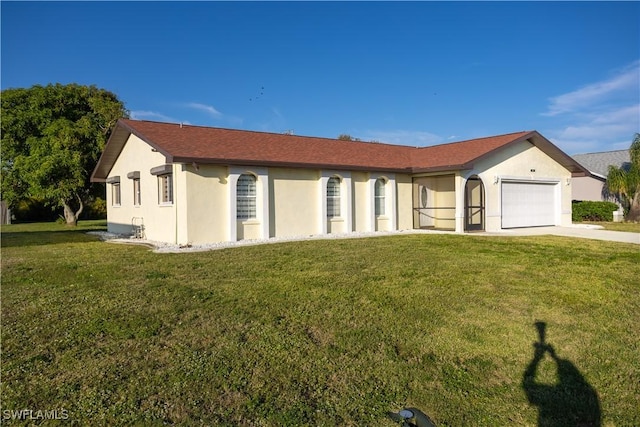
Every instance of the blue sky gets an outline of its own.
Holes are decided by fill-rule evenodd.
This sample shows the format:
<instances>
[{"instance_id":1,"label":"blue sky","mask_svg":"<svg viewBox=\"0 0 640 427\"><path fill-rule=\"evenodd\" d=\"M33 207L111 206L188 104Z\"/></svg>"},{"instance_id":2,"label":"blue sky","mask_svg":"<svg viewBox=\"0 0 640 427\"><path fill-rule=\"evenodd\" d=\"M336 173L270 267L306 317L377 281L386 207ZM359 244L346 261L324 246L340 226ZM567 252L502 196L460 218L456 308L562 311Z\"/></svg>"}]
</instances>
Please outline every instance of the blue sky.
<instances>
[{"instance_id":1,"label":"blue sky","mask_svg":"<svg viewBox=\"0 0 640 427\"><path fill-rule=\"evenodd\" d=\"M634 132L640 132L640 2L317 2L138 2L1 2L1 89L52 83L94 84L118 94L134 118L273 132L282 132L334 138L344 133L363 139L420 146L535 129L570 154L629 148Z\"/></svg>"}]
</instances>

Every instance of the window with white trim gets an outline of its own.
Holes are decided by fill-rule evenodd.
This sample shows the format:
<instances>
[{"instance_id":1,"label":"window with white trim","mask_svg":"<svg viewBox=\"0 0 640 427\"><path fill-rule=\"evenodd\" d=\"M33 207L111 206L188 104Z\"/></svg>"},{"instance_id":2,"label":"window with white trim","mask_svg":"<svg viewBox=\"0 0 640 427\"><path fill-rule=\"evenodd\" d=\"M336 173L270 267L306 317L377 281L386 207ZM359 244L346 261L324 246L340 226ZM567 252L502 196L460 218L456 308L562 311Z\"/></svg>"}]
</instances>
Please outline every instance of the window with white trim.
<instances>
[{"instance_id":1,"label":"window with white trim","mask_svg":"<svg viewBox=\"0 0 640 427\"><path fill-rule=\"evenodd\" d=\"M375 183L374 195L375 203L375 215L380 216L385 215L385 187L386 181L382 178L378 178Z\"/></svg>"},{"instance_id":2,"label":"window with white trim","mask_svg":"<svg viewBox=\"0 0 640 427\"><path fill-rule=\"evenodd\" d=\"M120 206L121 204L121 191L120 182L115 182L111 184L112 188L112 205L115 206Z\"/></svg>"},{"instance_id":3,"label":"window with white trim","mask_svg":"<svg viewBox=\"0 0 640 427\"><path fill-rule=\"evenodd\" d=\"M250 174L242 174L238 179L236 192L237 208L237 219L243 220L254 219L256 218L256 177Z\"/></svg>"},{"instance_id":4,"label":"window with white trim","mask_svg":"<svg viewBox=\"0 0 640 427\"><path fill-rule=\"evenodd\" d=\"M164 174L162 175L158 175L159 204L173 204L173 189L172 174Z\"/></svg>"},{"instance_id":5,"label":"window with white trim","mask_svg":"<svg viewBox=\"0 0 640 427\"><path fill-rule=\"evenodd\" d=\"M140 179L138 178L134 178L133 181L133 196L134 206L140 206L141 204L141 196L140 183Z\"/></svg>"},{"instance_id":6,"label":"window with white trim","mask_svg":"<svg viewBox=\"0 0 640 427\"><path fill-rule=\"evenodd\" d=\"M327 183L327 217L329 218L340 217L341 213L341 208L340 187L341 183L339 178L335 177L330 177Z\"/></svg>"}]
</instances>

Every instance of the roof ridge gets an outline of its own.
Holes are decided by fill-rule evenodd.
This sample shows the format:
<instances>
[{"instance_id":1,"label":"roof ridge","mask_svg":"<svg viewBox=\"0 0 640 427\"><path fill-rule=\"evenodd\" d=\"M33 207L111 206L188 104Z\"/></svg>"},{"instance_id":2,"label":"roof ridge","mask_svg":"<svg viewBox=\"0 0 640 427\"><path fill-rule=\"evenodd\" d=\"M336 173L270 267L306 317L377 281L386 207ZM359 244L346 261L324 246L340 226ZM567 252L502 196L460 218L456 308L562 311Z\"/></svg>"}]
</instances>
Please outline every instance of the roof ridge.
<instances>
[{"instance_id":1,"label":"roof ridge","mask_svg":"<svg viewBox=\"0 0 640 427\"><path fill-rule=\"evenodd\" d=\"M513 132L503 134L486 136L475 138L466 139L466 140L448 142L421 147L416 147L414 148L422 149L442 146L462 143L481 140L486 139L492 139L504 137L512 135L523 134L528 134L536 131L530 130Z\"/></svg>"},{"instance_id":2,"label":"roof ridge","mask_svg":"<svg viewBox=\"0 0 640 427\"><path fill-rule=\"evenodd\" d=\"M385 145L394 147L423 148L404 144L398 144L376 141L352 140L342 140L338 138L333 138L317 136L292 134L254 130L248 129L228 128L215 126L198 125L172 122L168 122L149 120L129 119L123 119L132 122L143 122L162 125L166 125L188 127L192 127L206 129L215 129L233 132L237 132L258 134L280 136L299 138L305 138L314 139L344 143L357 143L381 145Z\"/></svg>"},{"instance_id":3,"label":"roof ridge","mask_svg":"<svg viewBox=\"0 0 640 427\"><path fill-rule=\"evenodd\" d=\"M599 154L603 154L621 152L627 152L631 150L629 149L622 149L620 150L613 150L597 152L583 153L574 154L573 156L590 155Z\"/></svg>"},{"instance_id":4,"label":"roof ridge","mask_svg":"<svg viewBox=\"0 0 640 427\"><path fill-rule=\"evenodd\" d=\"M279 133L184 124L146 120L122 119L112 133L91 178L99 181L105 178L132 133L164 155L167 163L188 163L195 161L213 164L243 164L252 165L263 164L273 166L378 171L408 172L435 170L450 170L454 167L469 168L476 161L496 150L528 138L536 145L567 168L587 171L536 131L521 131L454 142L425 147L364 141L350 141L313 136L293 135Z\"/></svg>"},{"instance_id":5,"label":"roof ridge","mask_svg":"<svg viewBox=\"0 0 640 427\"><path fill-rule=\"evenodd\" d=\"M496 135L491 135L463 140L440 143L426 146L419 146L404 144L398 144L380 141L346 140L342 140L338 138L321 137L319 136L290 134L274 132L262 131L248 129L228 128L216 126L199 125L171 122L166 122L153 120L125 119L134 122L144 122L157 124L199 128L206 129L216 129L234 132L238 132L292 137L297 138L305 138L348 143L357 143L381 145L404 148L421 149L481 140L484 139L491 139L503 137L511 135L522 134L536 132L533 130L528 130L512 132Z\"/></svg>"}]
</instances>

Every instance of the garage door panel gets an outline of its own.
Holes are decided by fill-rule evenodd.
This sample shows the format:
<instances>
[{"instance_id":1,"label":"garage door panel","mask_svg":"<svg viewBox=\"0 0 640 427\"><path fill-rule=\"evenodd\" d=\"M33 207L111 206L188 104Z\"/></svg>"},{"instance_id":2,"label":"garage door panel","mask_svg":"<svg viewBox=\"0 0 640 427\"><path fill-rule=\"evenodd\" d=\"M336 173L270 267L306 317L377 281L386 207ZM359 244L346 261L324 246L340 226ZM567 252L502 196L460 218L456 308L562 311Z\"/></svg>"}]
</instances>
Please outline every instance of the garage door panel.
<instances>
[{"instance_id":1,"label":"garage door panel","mask_svg":"<svg viewBox=\"0 0 640 427\"><path fill-rule=\"evenodd\" d=\"M530 227L535 226L546 226L555 225L556 211L556 200L555 193L557 184L551 183L515 182L502 182L502 228Z\"/></svg>"}]
</instances>

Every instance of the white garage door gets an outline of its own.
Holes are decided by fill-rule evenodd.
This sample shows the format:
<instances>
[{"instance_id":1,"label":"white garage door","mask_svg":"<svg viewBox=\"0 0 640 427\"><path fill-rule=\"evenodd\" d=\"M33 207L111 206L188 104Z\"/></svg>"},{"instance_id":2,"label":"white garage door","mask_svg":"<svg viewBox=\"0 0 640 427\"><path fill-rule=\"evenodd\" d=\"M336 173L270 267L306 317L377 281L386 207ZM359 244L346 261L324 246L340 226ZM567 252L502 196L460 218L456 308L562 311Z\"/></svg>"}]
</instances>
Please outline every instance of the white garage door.
<instances>
[{"instance_id":1,"label":"white garage door","mask_svg":"<svg viewBox=\"0 0 640 427\"><path fill-rule=\"evenodd\" d=\"M502 228L526 227L555 225L556 212L555 191L557 184L553 183L513 182L502 182Z\"/></svg>"}]
</instances>

